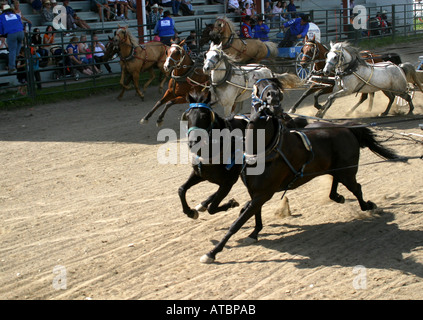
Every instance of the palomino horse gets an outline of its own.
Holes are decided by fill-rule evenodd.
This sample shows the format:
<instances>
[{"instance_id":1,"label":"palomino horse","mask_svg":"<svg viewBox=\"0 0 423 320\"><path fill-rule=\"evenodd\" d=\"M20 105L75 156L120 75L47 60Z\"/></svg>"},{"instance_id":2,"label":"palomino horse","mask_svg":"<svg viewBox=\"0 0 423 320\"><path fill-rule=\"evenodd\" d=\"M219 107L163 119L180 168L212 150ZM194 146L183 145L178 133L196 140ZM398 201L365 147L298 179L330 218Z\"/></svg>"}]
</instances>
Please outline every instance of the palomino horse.
<instances>
[{"instance_id":1,"label":"palomino horse","mask_svg":"<svg viewBox=\"0 0 423 320\"><path fill-rule=\"evenodd\" d=\"M327 55L325 67L323 69L325 76L332 72L336 73L334 89L335 93L329 95L328 99L322 110L319 110L316 116L323 117L336 98L348 95L354 93L369 93L381 91L390 99L387 108L381 115L387 115L397 95L409 103L409 114L411 114L414 108L411 97L408 93L408 81L404 72L400 67L390 62L377 63L373 65L368 64L365 60L361 58L359 51L347 42L335 43L331 43L331 49Z\"/></svg>"},{"instance_id":2,"label":"palomino horse","mask_svg":"<svg viewBox=\"0 0 423 320\"><path fill-rule=\"evenodd\" d=\"M242 102L251 97L253 85L257 80L264 78L278 78L282 83L284 87L294 88L298 86L300 82L298 77L293 74L275 74L268 68L262 65L254 64L250 64L243 66L234 65L233 59L226 54L222 49L222 43L218 44L212 43L209 50L206 54L203 68L204 74L210 74L211 86L216 99L224 109L224 115L227 116L238 113L242 106Z\"/></svg>"},{"instance_id":3,"label":"palomino horse","mask_svg":"<svg viewBox=\"0 0 423 320\"><path fill-rule=\"evenodd\" d=\"M321 95L332 93L335 82L333 78L335 74L331 74L330 77L324 77L320 75L324 67L326 56L329 51L329 49L313 38L308 38L306 35L304 45L301 50L303 54L302 56L301 63L303 65L313 64L313 75L309 81L313 84L304 92L300 98L289 111L289 113L295 113L297 108L306 97L313 93L314 93L314 107L319 110L323 109L318 100ZM389 53L381 55L376 55L368 51L361 51L360 53L362 58L367 62L372 64L384 61L390 61L398 65L401 63L401 59L397 53ZM346 114L349 114L354 110L363 102L367 99L368 93L362 93L360 101ZM374 93L370 93L370 98L368 107L368 111L370 111L373 105Z\"/></svg>"},{"instance_id":4,"label":"palomino horse","mask_svg":"<svg viewBox=\"0 0 423 320\"><path fill-rule=\"evenodd\" d=\"M161 105L165 104L165 108L160 114L157 120L157 126L161 125L166 112L174 104L179 104L188 103L187 97L192 90L197 91L208 90L209 81L209 77L203 73L201 61L193 60L183 47L185 40L180 43L173 43L168 50L168 52L165 63L163 67L166 72L170 72L171 78L169 81L167 90L163 96L147 114L140 121L141 124L147 123L149 119L152 115Z\"/></svg>"},{"instance_id":5,"label":"palomino horse","mask_svg":"<svg viewBox=\"0 0 423 320\"><path fill-rule=\"evenodd\" d=\"M238 63L259 62L266 58L276 58L278 55L278 51L277 44L269 41L267 42L263 42L258 39L240 39L237 34L233 22L226 17L220 17L215 21L213 29L209 34L212 40L217 39L221 39L222 47L226 54L233 56Z\"/></svg>"},{"instance_id":6,"label":"palomino horse","mask_svg":"<svg viewBox=\"0 0 423 320\"><path fill-rule=\"evenodd\" d=\"M123 27L118 29L112 43L109 41L106 48L105 59L108 60L118 52L120 58L121 74L120 85L123 87L117 99L121 99L125 91L126 90L130 89L129 85L132 79L136 92L144 100L144 95L139 86L139 79L140 73L147 71L150 75L149 80L144 84L143 88L144 92L148 86L156 78L154 67L157 67L165 75L159 86L159 91L162 92L165 81L167 77L166 73L163 68L163 65L165 61L167 46L159 42L151 42L141 45L139 43L136 37L131 34L127 27Z\"/></svg>"},{"instance_id":7,"label":"palomino horse","mask_svg":"<svg viewBox=\"0 0 423 320\"><path fill-rule=\"evenodd\" d=\"M251 198L244 206L239 216L219 243L208 253L199 260L204 263L211 263L215 261L216 256L224 247L228 241L251 217L255 216L255 228L248 238L252 242L258 241L258 235L262 228L261 208L277 192L295 189L320 175L329 174L333 177L332 187L329 195L330 199L338 203L345 203L344 197L337 192L338 183L342 183L358 200L361 210L371 210L377 207L374 203L363 199L361 186L356 180L361 147L367 147L374 152L387 159L402 160L392 151L384 147L375 139L372 131L368 127L358 126L349 128L329 123L319 122L306 126L307 131L293 131L285 127L280 119L274 116L268 107L259 107L257 113L252 115L246 129L245 143L246 147L245 157L246 165L241 176ZM264 134L265 151L258 153L258 136ZM263 168L262 173L251 174L248 169L259 166L259 162Z\"/></svg>"},{"instance_id":8,"label":"palomino horse","mask_svg":"<svg viewBox=\"0 0 423 320\"><path fill-rule=\"evenodd\" d=\"M209 214L214 214L220 211L225 211L239 205L234 199L229 200L226 204L220 205L222 201L228 194L232 187L237 181L242 168L243 152L242 154L244 133L248 120L247 116L237 116L226 119L221 118L210 106L211 93L208 91L206 96L205 92L194 93L194 96L189 96L190 103L189 107L182 116L182 120L188 122L188 141L190 150L199 143L203 143L203 147L194 152L193 170L188 179L178 190L184 213L189 217L193 219L198 219L198 211L203 211L208 210ZM203 181L207 181L219 185L219 189L194 209L190 208L186 200L186 193L188 189ZM223 137L223 143L212 135L216 133L216 129ZM203 134L205 137L199 136L203 141L197 142L198 134ZM207 148L207 156L202 152L204 147ZM227 158L222 158L226 151ZM228 139L223 135L228 134ZM216 147L216 143L221 144Z\"/></svg>"}]
</instances>

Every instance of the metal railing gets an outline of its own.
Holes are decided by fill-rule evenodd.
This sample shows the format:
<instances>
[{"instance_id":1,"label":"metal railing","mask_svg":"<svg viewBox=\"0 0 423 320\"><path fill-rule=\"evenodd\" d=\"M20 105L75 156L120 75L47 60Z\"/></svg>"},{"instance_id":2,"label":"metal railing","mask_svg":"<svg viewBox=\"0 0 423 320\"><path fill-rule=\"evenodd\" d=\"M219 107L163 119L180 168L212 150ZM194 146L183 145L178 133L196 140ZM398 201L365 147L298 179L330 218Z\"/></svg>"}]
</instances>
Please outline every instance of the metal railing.
<instances>
[{"instance_id":1,"label":"metal railing","mask_svg":"<svg viewBox=\"0 0 423 320\"><path fill-rule=\"evenodd\" d=\"M90 76L82 74L78 71L69 73L65 60L70 55L66 51L59 55L53 55L49 52L49 64L36 70L34 68L37 64L37 58L31 54L29 46L25 46L26 67L25 71L26 79L27 94L24 96L17 93L18 89L22 84L17 81L17 73L10 74L6 71L0 71L0 102L26 98L33 99L45 95L107 87L119 87L120 68L118 64L118 59L109 62L114 72L110 73L94 74ZM310 14L312 21L319 26L321 33L321 42L349 40L356 43L364 39L387 37L411 36L423 34L423 8L407 4L401 5L378 6L366 8L366 29L353 29L352 24L353 15L347 15L343 9L321 10L314 10L302 13ZM178 19L177 28L181 39L185 38L191 30L195 30L199 39L206 22L210 22L210 17L201 17ZM89 30L80 30L76 32L86 34L88 46L92 49L90 53L94 54L93 38L96 34L106 46L107 35L113 36L116 26L107 27L105 23L102 28L93 28ZM65 49L69 42L69 37L65 37L66 31L54 31L56 38L54 46ZM132 26L129 22L129 29L135 34L140 26L148 33L144 35L144 42L152 40L154 36L152 27L148 28L147 25L137 26L135 22ZM373 23L378 12L386 14L390 25L386 28ZM103 64L92 61L86 67L96 66L101 68ZM30 43L30 39L35 33L26 33L26 43ZM182 26L184 21L188 22L185 28L178 27L178 22ZM35 74L39 72L41 81L35 80ZM0 63L0 69L4 69L7 61ZM280 30L273 30L273 36ZM197 48L199 53L202 48Z\"/></svg>"}]
</instances>

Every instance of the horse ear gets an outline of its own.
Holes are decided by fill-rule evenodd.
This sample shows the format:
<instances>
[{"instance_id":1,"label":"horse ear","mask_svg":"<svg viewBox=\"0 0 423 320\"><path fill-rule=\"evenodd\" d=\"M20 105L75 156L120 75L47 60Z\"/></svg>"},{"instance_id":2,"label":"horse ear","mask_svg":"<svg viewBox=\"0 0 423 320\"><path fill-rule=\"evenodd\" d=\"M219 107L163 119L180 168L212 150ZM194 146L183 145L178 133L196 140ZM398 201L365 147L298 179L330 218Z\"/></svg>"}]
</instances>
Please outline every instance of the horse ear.
<instances>
[{"instance_id":1,"label":"horse ear","mask_svg":"<svg viewBox=\"0 0 423 320\"><path fill-rule=\"evenodd\" d=\"M332 48L333 47L335 43L332 41L330 41L330 47Z\"/></svg>"},{"instance_id":2,"label":"horse ear","mask_svg":"<svg viewBox=\"0 0 423 320\"><path fill-rule=\"evenodd\" d=\"M179 44L181 46L183 46L185 44L185 40L187 39L183 39Z\"/></svg>"}]
</instances>

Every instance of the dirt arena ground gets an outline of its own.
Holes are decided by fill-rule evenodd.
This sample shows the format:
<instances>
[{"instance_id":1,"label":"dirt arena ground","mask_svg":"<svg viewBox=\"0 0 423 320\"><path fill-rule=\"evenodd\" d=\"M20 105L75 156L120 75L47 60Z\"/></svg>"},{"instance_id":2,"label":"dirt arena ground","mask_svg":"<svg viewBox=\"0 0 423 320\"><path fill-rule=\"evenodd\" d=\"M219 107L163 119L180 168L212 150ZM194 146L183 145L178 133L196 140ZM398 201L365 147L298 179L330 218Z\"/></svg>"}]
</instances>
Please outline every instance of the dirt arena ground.
<instances>
[{"instance_id":1,"label":"dirt arena ground","mask_svg":"<svg viewBox=\"0 0 423 320\"><path fill-rule=\"evenodd\" d=\"M362 213L354 196L341 186L340 191L346 198L345 205L328 201L330 179L325 176L287 194L292 212L291 216L282 218L273 215L280 203L281 194L276 194L263 208L264 227L256 244L246 246L241 243L255 223L251 220L231 239L214 264L204 265L199 260L226 232L239 213L239 207L214 216L202 212L198 220L191 220L183 214L177 193L178 187L185 182L191 170L188 164L158 164L157 155L164 142L156 141L159 130L155 125L156 114L147 125L141 126L138 122L159 97L157 88L148 88L146 100L142 102L130 90L120 102L116 100L117 93L19 110L0 112L1 179L0 184L0 299L238 299L423 299L423 161L418 159L403 163L373 163L381 160L367 149L362 149L358 179L362 186L365 199L374 201L379 208L373 212ZM422 137L414 137L418 142L409 139L399 133L423 134L418 126L423 120L423 92L415 93L415 120L380 126L382 137L395 137L386 143L401 155L413 157L423 155ZM187 193L189 205L195 206L217 187L204 182ZM359 97L351 96L337 101L328 112L327 118L341 118ZM367 104L359 108L354 117L373 117L384 110L388 99L378 92L372 112L366 113ZM178 105L169 110L163 127L179 131L179 118L186 105ZM402 45L386 49L401 53L403 61L417 62L418 52ZM249 199L240 179L229 195L242 204ZM285 105L289 107L299 97L299 90L286 93ZM297 111L302 114L315 115L309 99ZM366 122L409 119L401 114L387 119L372 118Z\"/></svg>"}]
</instances>

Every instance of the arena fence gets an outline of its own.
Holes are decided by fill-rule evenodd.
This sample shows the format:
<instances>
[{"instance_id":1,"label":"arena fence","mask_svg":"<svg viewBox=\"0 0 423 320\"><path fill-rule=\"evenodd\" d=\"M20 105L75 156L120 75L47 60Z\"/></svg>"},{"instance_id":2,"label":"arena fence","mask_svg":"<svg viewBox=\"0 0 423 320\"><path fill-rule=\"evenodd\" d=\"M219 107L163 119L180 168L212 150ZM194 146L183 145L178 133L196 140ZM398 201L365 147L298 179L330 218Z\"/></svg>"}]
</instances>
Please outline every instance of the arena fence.
<instances>
[{"instance_id":1,"label":"arena fence","mask_svg":"<svg viewBox=\"0 0 423 320\"><path fill-rule=\"evenodd\" d=\"M103 71L99 74L87 75L78 72L70 72L66 66L65 60L68 55L64 50L68 44L70 38L65 31L56 31L56 38L54 47L61 48L62 52L53 53L49 51L48 64L31 54L31 47L24 45L26 67L21 71L10 74L5 70L0 71L0 106L13 105L14 101L24 99L31 101L50 95L55 95L65 93L77 93L85 92L89 94L96 90L104 88L119 88L120 72L119 59L118 57L108 62L112 69L111 73L107 72L102 63L91 62L91 66L95 65ZM418 4L398 4L396 5L367 7L364 12L358 13L365 16L365 29L354 28L354 20L357 16L350 10L346 11L341 9L323 10L317 10L302 12L310 15L312 21L320 27L322 42L349 40L357 44L364 39L391 37L394 41L396 37L411 36L416 36L423 33L423 7ZM190 26L185 28L177 28L181 38L185 38L191 30L196 30L198 39L206 23L214 22L212 18L191 16L184 19L179 19L177 23ZM116 27L105 27L103 28L77 31L78 35L86 34L86 41L92 50L94 34L105 45L109 37L113 37ZM153 40L153 27L145 25L140 26L128 24L130 29L135 35L141 27L144 31L144 42ZM281 30L282 22L278 22L276 28L272 28L271 39L275 41L280 41L277 35ZM386 15L388 23L386 27L382 27L376 19L377 15ZM34 32L27 32L25 42L29 44ZM0 69L4 69L7 64L4 60L0 62ZM147 74L141 76L140 82L147 80ZM199 53L208 48L197 48ZM241 21L236 16L234 21ZM35 67L40 64L39 69ZM26 79L24 84L22 78ZM44 31L39 35L43 36Z\"/></svg>"}]
</instances>

